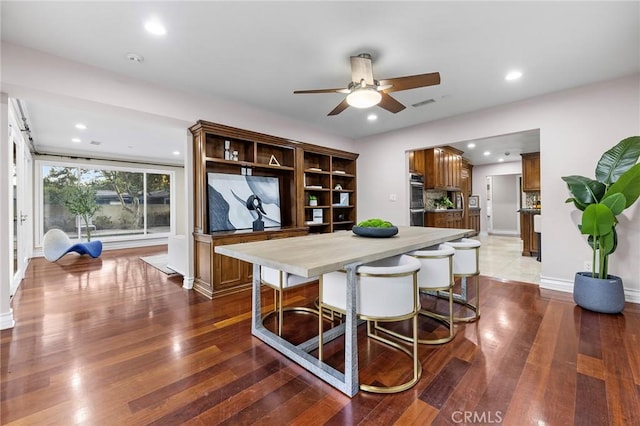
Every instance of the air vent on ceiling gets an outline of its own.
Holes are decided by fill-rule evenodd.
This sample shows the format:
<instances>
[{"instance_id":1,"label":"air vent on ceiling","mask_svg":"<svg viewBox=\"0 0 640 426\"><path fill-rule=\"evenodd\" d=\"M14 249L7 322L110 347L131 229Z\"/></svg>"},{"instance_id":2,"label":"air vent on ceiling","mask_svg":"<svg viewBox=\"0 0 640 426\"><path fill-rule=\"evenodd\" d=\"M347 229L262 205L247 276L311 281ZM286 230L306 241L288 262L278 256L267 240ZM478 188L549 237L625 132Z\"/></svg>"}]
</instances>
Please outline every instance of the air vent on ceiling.
<instances>
[{"instance_id":1,"label":"air vent on ceiling","mask_svg":"<svg viewBox=\"0 0 640 426\"><path fill-rule=\"evenodd\" d=\"M429 99L422 101L411 105L414 107L420 107L429 104L433 103L436 101L433 99Z\"/></svg>"},{"instance_id":2,"label":"air vent on ceiling","mask_svg":"<svg viewBox=\"0 0 640 426\"><path fill-rule=\"evenodd\" d=\"M98 146L99 145L101 145L101 142L93 140L90 143L90 144Z\"/></svg>"}]
</instances>

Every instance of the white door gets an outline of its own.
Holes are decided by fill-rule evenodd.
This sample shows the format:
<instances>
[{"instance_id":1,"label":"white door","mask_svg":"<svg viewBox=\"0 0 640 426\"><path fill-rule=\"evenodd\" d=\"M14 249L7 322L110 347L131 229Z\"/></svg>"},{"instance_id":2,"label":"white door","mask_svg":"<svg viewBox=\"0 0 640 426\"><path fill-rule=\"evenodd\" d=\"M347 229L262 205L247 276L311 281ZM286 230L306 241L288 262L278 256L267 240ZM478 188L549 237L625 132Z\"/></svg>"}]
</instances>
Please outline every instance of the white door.
<instances>
[{"instance_id":1,"label":"white door","mask_svg":"<svg viewBox=\"0 0 640 426\"><path fill-rule=\"evenodd\" d=\"M9 294L14 295L25 273L31 255L32 245L32 228L31 207L28 201L32 192L31 172L32 164L31 155L15 121L10 119L11 123L9 134L10 139L13 145L13 162L12 166L13 214L12 246L13 256L12 268L14 272Z\"/></svg>"}]
</instances>

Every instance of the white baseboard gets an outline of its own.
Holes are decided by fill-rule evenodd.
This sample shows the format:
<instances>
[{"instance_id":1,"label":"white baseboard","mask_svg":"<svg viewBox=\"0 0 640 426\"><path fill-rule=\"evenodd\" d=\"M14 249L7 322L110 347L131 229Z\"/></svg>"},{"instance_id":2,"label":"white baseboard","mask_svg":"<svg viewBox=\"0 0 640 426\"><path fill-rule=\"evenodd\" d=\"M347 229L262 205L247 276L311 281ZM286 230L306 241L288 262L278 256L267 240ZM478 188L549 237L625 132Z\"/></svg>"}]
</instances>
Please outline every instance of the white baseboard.
<instances>
[{"instance_id":1,"label":"white baseboard","mask_svg":"<svg viewBox=\"0 0 640 426\"><path fill-rule=\"evenodd\" d=\"M541 276L540 288L541 288L569 293L573 293L573 280L568 280L556 278L548 277ZM632 303L640 303L640 290L632 289L625 288L625 301Z\"/></svg>"},{"instance_id":2,"label":"white baseboard","mask_svg":"<svg viewBox=\"0 0 640 426\"><path fill-rule=\"evenodd\" d=\"M194 279L194 277L188 277L184 276L183 279L183 288L186 289L190 290L193 289Z\"/></svg>"},{"instance_id":3,"label":"white baseboard","mask_svg":"<svg viewBox=\"0 0 640 426\"><path fill-rule=\"evenodd\" d=\"M490 231L489 230L489 235L504 236L518 236L521 234L516 230L504 230L494 229Z\"/></svg>"},{"instance_id":4,"label":"white baseboard","mask_svg":"<svg viewBox=\"0 0 640 426\"><path fill-rule=\"evenodd\" d=\"M1 314L0 315L0 330L3 330L13 328L15 325L15 321L13 317L13 313L12 309L8 309L10 310Z\"/></svg>"}]
</instances>

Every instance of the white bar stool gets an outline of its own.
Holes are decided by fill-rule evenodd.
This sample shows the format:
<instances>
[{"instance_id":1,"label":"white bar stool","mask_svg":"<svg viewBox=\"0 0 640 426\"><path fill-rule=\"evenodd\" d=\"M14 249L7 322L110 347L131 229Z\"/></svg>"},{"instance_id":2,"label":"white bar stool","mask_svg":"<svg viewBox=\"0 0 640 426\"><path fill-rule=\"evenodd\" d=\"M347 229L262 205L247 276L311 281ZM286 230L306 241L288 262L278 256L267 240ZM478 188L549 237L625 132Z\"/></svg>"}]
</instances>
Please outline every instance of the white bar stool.
<instances>
[{"instance_id":1,"label":"white bar stool","mask_svg":"<svg viewBox=\"0 0 640 426\"><path fill-rule=\"evenodd\" d=\"M265 285L274 289L274 310L261 317L263 322L269 316L277 312L278 314L278 336L282 336L283 311L294 311L318 314L317 310L303 306L283 308L283 293L287 290L312 283L318 280L318 276L308 278L263 266L261 268L261 284Z\"/></svg>"},{"instance_id":2,"label":"white bar stool","mask_svg":"<svg viewBox=\"0 0 640 426\"><path fill-rule=\"evenodd\" d=\"M357 316L367 321L367 336L377 341L399 350L411 357L413 362L413 377L403 384L392 386L377 386L365 384L360 385L361 390L378 393L396 393L408 389L417 383L421 375L422 371L417 352L417 315L420 308L417 284L417 272L420 268L420 262L411 256L401 255L362 265L357 270ZM337 271L322 275L319 288L319 309L328 308L345 314L347 277L345 271ZM376 335L370 323L400 321L412 318L413 336L412 352L401 344ZM323 316L319 315L319 338L318 357L322 361L323 335Z\"/></svg>"},{"instance_id":3,"label":"white bar stool","mask_svg":"<svg viewBox=\"0 0 640 426\"><path fill-rule=\"evenodd\" d=\"M482 243L473 239L463 238L456 241L450 241L443 244L449 246L455 249L455 253L453 257L453 268L454 278L461 278L461 294L454 294L454 302L460 304L473 311L473 315L462 317L454 317L454 322L472 322L478 320L480 316L479 275L479 249ZM473 278L475 285L475 300L473 303L469 302L467 295L467 278Z\"/></svg>"},{"instance_id":4,"label":"white bar stool","mask_svg":"<svg viewBox=\"0 0 640 426\"><path fill-rule=\"evenodd\" d=\"M447 336L441 338L429 339L419 339L417 343L431 345L447 343L452 340L455 336L453 309L453 288L455 281L453 275L453 257L455 253L455 249L446 245L441 245L436 248L422 249L408 254L417 259L422 264L417 276L419 292L434 292L443 291L448 293L449 308L446 316L442 314L424 309L420 309L419 314L432 318L447 326L449 332ZM382 327L378 327L380 330L406 341L411 341L410 337Z\"/></svg>"}]
</instances>

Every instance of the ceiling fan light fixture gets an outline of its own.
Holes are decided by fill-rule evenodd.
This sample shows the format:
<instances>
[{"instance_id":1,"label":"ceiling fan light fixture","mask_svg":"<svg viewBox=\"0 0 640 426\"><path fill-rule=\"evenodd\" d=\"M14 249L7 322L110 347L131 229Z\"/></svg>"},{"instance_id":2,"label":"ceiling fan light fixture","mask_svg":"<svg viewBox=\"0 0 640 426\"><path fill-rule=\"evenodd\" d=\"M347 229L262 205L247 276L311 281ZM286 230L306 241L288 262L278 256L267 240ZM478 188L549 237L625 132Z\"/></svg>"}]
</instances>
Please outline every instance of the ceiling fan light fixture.
<instances>
[{"instance_id":1,"label":"ceiling fan light fixture","mask_svg":"<svg viewBox=\"0 0 640 426\"><path fill-rule=\"evenodd\" d=\"M382 97L381 93L376 90L372 88L363 88L352 91L346 98L348 104L353 107L362 109L371 107L377 105L381 101Z\"/></svg>"}]
</instances>

